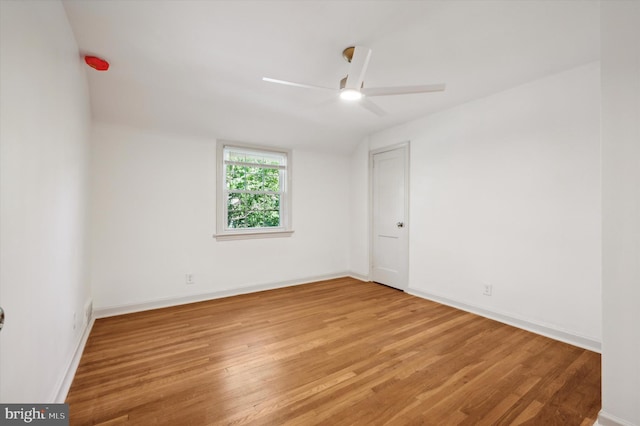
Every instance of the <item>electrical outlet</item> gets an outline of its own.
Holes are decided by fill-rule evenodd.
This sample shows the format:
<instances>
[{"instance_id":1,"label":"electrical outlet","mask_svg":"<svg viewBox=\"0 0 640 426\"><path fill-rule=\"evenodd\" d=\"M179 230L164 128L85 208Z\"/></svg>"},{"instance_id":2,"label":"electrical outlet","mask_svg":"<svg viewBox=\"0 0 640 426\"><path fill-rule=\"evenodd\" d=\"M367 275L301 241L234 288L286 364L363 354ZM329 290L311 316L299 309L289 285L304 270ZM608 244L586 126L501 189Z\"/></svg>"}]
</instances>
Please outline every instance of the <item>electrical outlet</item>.
<instances>
[{"instance_id":1,"label":"electrical outlet","mask_svg":"<svg viewBox=\"0 0 640 426\"><path fill-rule=\"evenodd\" d=\"M189 273L185 275L185 281L187 285L191 285L195 284L195 282L194 275Z\"/></svg>"},{"instance_id":2,"label":"electrical outlet","mask_svg":"<svg viewBox=\"0 0 640 426\"><path fill-rule=\"evenodd\" d=\"M483 295L487 296L491 296L492 294L492 285L488 284L485 284L484 286Z\"/></svg>"}]
</instances>

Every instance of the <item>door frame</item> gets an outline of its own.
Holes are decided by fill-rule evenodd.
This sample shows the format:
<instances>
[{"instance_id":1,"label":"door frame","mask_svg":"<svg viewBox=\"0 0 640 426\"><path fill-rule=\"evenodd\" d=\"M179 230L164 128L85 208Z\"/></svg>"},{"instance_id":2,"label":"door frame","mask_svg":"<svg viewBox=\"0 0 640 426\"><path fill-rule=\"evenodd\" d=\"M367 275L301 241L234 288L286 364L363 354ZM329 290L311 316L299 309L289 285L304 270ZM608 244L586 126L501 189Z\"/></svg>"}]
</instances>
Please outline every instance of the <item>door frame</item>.
<instances>
[{"instance_id":1,"label":"door frame","mask_svg":"<svg viewBox=\"0 0 640 426\"><path fill-rule=\"evenodd\" d=\"M404 203L405 213L404 226L406 230L406 251L407 255L405 263L405 279L402 287L402 291L406 291L409 287L409 270L410 246L409 242L410 238L410 213L409 209L410 205L410 140L371 150L369 150L369 162L368 166L369 174L369 200L368 204L369 216L369 281L373 283L373 258L375 237L374 232L373 196L374 192L373 183L373 167L374 155L403 148L405 149L404 162L405 183L404 192Z\"/></svg>"}]
</instances>

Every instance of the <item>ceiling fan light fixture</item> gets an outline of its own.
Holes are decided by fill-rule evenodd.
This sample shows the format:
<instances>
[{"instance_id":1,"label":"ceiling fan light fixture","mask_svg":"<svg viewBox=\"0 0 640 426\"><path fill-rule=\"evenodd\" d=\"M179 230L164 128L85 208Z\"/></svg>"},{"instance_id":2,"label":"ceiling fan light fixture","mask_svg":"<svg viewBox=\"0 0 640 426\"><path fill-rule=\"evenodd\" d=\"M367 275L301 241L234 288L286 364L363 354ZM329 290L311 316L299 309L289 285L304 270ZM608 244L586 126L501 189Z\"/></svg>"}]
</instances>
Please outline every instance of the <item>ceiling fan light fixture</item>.
<instances>
[{"instance_id":1,"label":"ceiling fan light fixture","mask_svg":"<svg viewBox=\"0 0 640 426\"><path fill-rule=\"evenodd\" d=\"M355 101L360 100L363 96L361 92L357 90L353 89L342 89L340 93L340 97L342 100L351 101Z\"/></svg>"},{"instance_id":2,"label":"ceiling fan light fixture","mask_svg":"<svg viewBox=\"0 0 640 426\"><path fill-rule=\"evenodd\" d=\"M346 76L340 80L339 88L330 88L283 80L278 80L270 78L264 77L263 81L296 87L326 90L339 95L340 99L346 102L356 103L360 106L379 116L385 116L386 112L369 99L372 97L415 94L420 93L439 92L445 90L445 84L416 85L412 86L370 87L364 87L364 79L371 55L372 51L370 48L361 45L348 47L343 50L343 57L349 64L348 72Z\"/></svg>"}]
</instances>

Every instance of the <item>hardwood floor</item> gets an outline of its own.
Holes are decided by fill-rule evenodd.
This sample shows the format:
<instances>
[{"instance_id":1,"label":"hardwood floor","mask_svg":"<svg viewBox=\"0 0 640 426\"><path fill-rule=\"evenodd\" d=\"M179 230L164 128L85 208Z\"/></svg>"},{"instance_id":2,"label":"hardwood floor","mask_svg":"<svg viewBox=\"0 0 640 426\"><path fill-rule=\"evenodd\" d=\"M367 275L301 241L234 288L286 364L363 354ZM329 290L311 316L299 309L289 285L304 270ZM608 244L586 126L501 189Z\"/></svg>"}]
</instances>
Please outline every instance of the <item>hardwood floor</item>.
<instances>
[{"instance_id":1,"label":"hardwood floor","mask_svg":"<svg viewBox=\"0 0 640 426\"><path fill-rule=\"evenodd\" d=\"M600 355L379 285L346 278L97 320L92 331L67 400L70 405L71 424L203 425L224 424L282 425L457 425L525 424L530 425L592 425L600 408Z\"/></svg>"}]
</instances>

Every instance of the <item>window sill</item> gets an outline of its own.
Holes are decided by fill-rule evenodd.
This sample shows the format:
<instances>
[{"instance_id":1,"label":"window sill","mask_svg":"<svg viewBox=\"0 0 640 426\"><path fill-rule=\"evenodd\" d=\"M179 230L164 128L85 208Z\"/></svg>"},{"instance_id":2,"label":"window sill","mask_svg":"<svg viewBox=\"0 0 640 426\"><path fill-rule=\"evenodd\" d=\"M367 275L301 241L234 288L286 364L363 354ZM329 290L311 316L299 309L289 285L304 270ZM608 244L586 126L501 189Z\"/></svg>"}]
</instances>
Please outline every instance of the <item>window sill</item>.
<instances>
[{"instance_id":1,"label":"window sill","mask_svg":"<svg viewBox=\"0 0 640 426\"><path fill-rule=\"evenodd\" d=\"M214 234L213 236L216 240L221 241L251 239L273 238L290 237L295 232L292 230L278 230L276 231L257 231L239 232L219 234Z\"/></svg>"}]
</instances>

